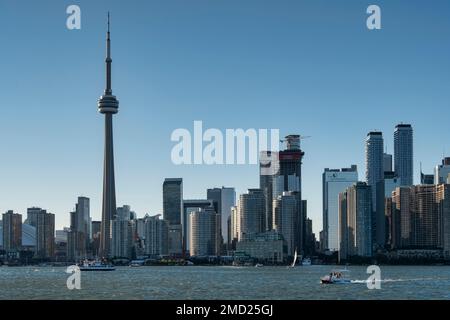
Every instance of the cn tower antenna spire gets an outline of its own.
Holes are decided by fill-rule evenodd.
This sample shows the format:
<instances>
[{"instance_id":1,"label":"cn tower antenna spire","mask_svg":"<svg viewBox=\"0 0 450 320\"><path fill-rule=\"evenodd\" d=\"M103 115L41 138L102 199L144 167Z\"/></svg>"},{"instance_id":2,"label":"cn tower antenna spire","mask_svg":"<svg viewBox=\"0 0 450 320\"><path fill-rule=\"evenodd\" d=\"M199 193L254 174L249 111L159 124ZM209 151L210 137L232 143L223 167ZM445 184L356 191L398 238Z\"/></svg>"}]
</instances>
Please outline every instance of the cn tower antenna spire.
<instances>
[{"instance_id":1,"label":"cn tower antenna spire","mask_svg":"<svg viewBox=\"0 0 450 320\"><path fill-rule=\"evenodd\" d=\"M105 94L107 95L111 95L112 93L111 80L111 65L112 61L111 56L111 51L110 30L110 14L108 11L107 20L107 56L105 61L106 63L106 85Z\"/></svg>"}]
</instances>

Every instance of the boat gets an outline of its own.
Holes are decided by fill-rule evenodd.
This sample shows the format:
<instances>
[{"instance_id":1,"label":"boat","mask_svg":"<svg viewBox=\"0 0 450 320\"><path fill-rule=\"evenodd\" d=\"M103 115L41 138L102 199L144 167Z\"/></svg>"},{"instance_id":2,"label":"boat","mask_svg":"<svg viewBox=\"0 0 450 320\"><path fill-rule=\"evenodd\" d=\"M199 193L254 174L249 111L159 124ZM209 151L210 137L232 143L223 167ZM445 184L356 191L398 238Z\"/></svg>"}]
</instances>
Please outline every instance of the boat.
<instances>
[{"instance_id":1,"label":"boat","mask_svg":"<svg viewBox=\"0 0 450 320\"><path fill-rule=\"evenodd\" d=\"M320 279L322 284L342 284L351 283L351 280L347 278L347 273L350 272L346 269L344 270L334 270L330 272L330 274L325 276Z\"/></svg>"},{"instance_id":2,"label":"boat","mask_svg":"<svg viewBox=\"0 0 450 320\"><path fill-rule=\"evenodd\" d=\"M84 260L82 264L78 264L80 271L113 271L116 269L113 265L105 263L101 261L97 260L92 261Z\"/></svg>"},{"instance_id":3,"label":"boat","mask_svg":"<svg viewBox=\"0 0 450 320\"><path fill-rule=\"evenodd\" d=\"M310 258L304 258L302 261L302 266L310 266L312 263Z\"/></svg>"},{"instance_id":4,"label":"boat","mask_svg":"<svg viewBox=\"0 0 450 320\"><path fill-rule=\"evenodd\" d=\"M254 266L258 268L260 267L263 267L265 265L258 263Z\"/></svg>"},{"instance_id":5,"label":"boat","mask_svg":"<svg viewBox=\"0 0 450 320\"><path fill-rule=\"evenodd\" d=\"M296 265L298 257L297 250L297 248L294 253L294 258L292 263L289 267L288 265L289 268L294 268Z\"/></svg>"}]
</instances>

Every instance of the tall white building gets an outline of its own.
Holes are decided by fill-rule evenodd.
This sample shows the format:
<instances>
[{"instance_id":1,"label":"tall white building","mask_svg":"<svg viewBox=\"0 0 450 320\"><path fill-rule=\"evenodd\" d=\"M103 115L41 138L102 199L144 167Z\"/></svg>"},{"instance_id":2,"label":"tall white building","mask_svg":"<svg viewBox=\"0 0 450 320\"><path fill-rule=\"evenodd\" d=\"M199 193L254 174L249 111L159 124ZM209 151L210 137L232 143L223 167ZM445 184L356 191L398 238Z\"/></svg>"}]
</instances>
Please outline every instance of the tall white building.
<instances>
[{"instance_id":1,"label":"tall white building","mask_svg":"<svg viewBox=\"0 0 450 320\"><path fill-rule=\"evenodd\" d=\"M323 173L322 179L323 181L323 228L325 244L325 248L326 248L332 251L339 251L339 239L338 235L339 229L339 194L358 181L357 165L353 165L349 168L335 169L330 169L326 168Z\"/></svg>"},{"instance_id":2,"label":"tall white building","mask_svg":"<svg viewBox=\"0 0 450 320\"><path fill-rule=\"evenodd\" d=\"M217 214L213 208L204 208L190 214L190 256L199 256L220 255L220 214Z\"/></svg>"},{"instance_id":3,"label":"tall white building","mask_svg":"<svg viewBox=\"0 0 450 320\"><path fill-rule=\"evenodd\" d=\"M160 215L150 217L148 216L144 219L145 247L145 253L149 255L168 255L168 236L169 226L167 221L160 219Z\"/></svg>"}]
</instances>

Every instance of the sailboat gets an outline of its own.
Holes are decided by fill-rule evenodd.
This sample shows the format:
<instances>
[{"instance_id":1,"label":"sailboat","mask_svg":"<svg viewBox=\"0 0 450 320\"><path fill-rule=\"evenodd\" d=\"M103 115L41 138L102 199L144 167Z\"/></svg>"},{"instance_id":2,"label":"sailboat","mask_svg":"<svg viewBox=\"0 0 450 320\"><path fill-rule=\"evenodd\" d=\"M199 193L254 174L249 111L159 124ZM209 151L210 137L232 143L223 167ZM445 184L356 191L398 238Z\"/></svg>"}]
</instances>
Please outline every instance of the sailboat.
<instances>
[{"instance_id":1,"label":"sailboat","mask_svg":"<svg viewBox=\"0 0 450 320\"><path fill-rule=\"evenodd\" d=\"M296 264L298 257L297 250L296 248L294 255L294 259L292 263L292 264L288 267L293 268L297 265Z\"/></svg>"}]
</instances>

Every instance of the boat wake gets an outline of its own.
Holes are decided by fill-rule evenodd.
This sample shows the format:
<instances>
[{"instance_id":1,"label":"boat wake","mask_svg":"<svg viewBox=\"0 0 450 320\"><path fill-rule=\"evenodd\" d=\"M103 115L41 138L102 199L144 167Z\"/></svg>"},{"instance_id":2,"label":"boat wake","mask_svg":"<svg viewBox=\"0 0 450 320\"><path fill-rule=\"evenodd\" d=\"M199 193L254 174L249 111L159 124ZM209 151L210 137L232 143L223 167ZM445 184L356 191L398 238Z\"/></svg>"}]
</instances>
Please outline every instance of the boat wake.
<instances>
[{"instance_id":1,"label":"boat wake","mask_svg":"<svg viewBox=\"0 0 450 320\"><path fill-rule=\"evenodd\" d=\"M417 278L415 279L391 279L371 280L351 280L351 282L349 283L360 284L373 283L374 281L377 282L385 283L394 282L411 282L422 281L426 281L437 280L434 278Z\"/></svg>"}]
</instances>

